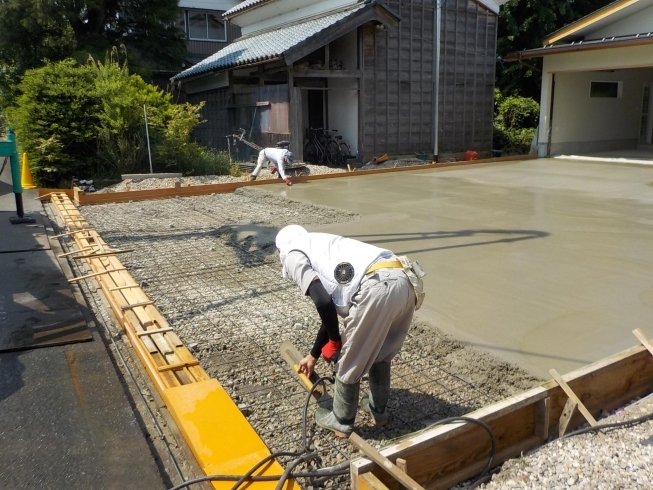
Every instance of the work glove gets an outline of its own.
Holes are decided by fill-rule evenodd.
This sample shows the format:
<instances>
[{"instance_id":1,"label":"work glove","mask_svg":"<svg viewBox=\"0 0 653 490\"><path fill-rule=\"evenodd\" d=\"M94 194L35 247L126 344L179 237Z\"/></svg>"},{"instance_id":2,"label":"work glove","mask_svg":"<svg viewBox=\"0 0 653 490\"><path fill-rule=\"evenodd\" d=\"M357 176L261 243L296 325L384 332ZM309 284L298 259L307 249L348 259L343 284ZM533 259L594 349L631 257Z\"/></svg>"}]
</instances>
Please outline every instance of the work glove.
<instances>
[{"instance_id":1,"label":"work glove","mask_svg":"<svg viewBox=\"0 0 653 490\"><path fill-rule=\"evenodd\" d=\"M285 181L286 185L291 186L292 186L292 184L289 178L286 178Z\"/></svg>"},{"instance_id":2,"label":"work glove","mask_svg":"<svg viewBox=\"0 0 653 490\"><path fill-rule=\"evenodd\" d=\"M321 350L323 359L328 362L335 362L337 361L341 346L341 341L337 341L329 340Z\"/></svg>"},{"instance_id":3,"label":"work glove","mask_svg":"<svg viewBox=\"0 0 653 490\"><path fill-rule=\"evenodd\" d=\"M277 170L276 166L271 166L270 171L273 176L277 171Z\"/></svg>"}]
</instances>

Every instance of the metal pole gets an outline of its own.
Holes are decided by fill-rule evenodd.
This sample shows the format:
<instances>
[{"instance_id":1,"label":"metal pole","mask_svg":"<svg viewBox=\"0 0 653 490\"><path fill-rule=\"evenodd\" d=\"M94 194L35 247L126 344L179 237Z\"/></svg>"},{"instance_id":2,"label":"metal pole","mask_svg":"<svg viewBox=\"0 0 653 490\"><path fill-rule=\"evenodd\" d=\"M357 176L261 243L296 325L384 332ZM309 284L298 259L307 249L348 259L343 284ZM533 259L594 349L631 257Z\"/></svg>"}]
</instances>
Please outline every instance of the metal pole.
<instances>
[{"instance_id":1,"label":"metal pole","mask_svg":"<svg viewBox=\"0 0 653 490\"><path fill-rule=\"evenodd\" d=\"M150 168L150 172L152 175L153 171L152 160L150 143L148 126L147 115L146 106L144 103L143 108L144 106L145 123L146 135L148 147L148 151Z\"/></svg>"},{"instance_id":2,"label":"metal pole","mask_svg":"<svg viewBox=\"0 0 653 490\"><path fill-rule=\"evenodd\" d=\"M434 158L436 162L438 161L439 147L439 106L440 74L440 53L441 31L441 4L442 0L437 0L434 15L435 29L434 48L435 58L434 69L435 73L434 88Z\"/></svg>"},{"instance_id":3,"label":"metal pole","mask_svg":"<svg viewBox=\"0 0 653 490\"><path fill-rule=\"evenodd\" d=\"M16 143L15 135L13 130L8 127L6 137L10 151L3 152L9 154L9 156L11 170L13 191L15 195L17 218L10 217L10 223L15 224L34 223L36 218L24 216L24 210L22 196L23 189L21 182L21 171L19 158Z\"/></svg>"}]
</instances>

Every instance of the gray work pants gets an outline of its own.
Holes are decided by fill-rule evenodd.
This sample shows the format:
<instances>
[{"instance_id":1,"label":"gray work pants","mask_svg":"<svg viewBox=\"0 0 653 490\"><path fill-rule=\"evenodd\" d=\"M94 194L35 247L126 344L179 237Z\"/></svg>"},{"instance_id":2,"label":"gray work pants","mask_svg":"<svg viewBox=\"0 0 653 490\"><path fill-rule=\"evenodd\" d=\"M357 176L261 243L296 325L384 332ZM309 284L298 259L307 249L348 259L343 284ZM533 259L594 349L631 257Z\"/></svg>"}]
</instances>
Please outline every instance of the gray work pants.
<instances>
[{"instance_id":1,"label":"gray work pants","mask_svg":"<svg viewBox=\"0 0 653 490\"><path fill-rule=\"evenodd\" d=\"M345 327L342 337L342 346L337 368L337 377L346 384L356 383L368 372L373 363L390 362L400 351L410 326L415 306L415 293L412 285L402 269L395 269L380 269L364 278L358 291L352 299L352 304L348 316L344 319Z\"/></svg>"}]
</instances>

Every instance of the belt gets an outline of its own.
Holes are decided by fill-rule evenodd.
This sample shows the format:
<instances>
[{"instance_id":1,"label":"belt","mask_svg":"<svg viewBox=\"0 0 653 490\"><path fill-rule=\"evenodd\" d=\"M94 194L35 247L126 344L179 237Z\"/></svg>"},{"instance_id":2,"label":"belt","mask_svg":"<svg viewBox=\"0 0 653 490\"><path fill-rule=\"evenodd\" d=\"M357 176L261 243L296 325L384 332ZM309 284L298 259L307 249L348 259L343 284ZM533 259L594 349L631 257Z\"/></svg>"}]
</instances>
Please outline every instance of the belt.
<instances>
[{"instance_id":1,"label":"belt","mask_svg":"<svg viewBox=\"0 0 653 490\"><path fill-rule=\"evenodd\" d=\"M366 270L366 275L380 269L391 268L399 268L403 269L403 264L398 260L394 260L392 261L388 261L378 262L369 267L367 271Z\"/></svg>"}]
</instances>

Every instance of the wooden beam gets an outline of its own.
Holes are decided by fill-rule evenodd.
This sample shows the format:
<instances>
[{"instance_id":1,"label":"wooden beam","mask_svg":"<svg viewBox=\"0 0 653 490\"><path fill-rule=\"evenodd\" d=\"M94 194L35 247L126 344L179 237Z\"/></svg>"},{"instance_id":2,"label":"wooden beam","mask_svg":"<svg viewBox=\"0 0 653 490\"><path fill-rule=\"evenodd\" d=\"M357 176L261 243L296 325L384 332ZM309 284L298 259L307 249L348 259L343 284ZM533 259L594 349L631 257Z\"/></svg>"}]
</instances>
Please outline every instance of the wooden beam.
<instances>
[{"instance_id":1,"label":"wooden beam","mask_svg":"<svg viewBox=\"0 0 653 490\"><path fill-rule=\"evenodd\" d=\"M536 409L536 422L534 434L539 437L545 440L548 439L549 434L550 414L551 399L548 397L544 399L537 402Z\"/></svg>"},{"instance_id":2,"label":"wooden beam","mask_svg":"<svg viewBox=\"0 0 653 490\"><path fill-rule=\"evenodd\" d=\"M171 327L167 327L165 328L161 328L153 330L145 330L140 332L136 332L139 337L156 334L161 333L174 331Z\"/></svg>"},{"instance_id":3,"label":"wooden beam","mask_svg":"<svg viewBox=\"0 0 653 490\"><path fill-rule=\"evenodd\" d=\"M308 77L315 78L360 78L361 74L360 70L336 70L326 69L322 70L316 69L302 69L300 70L294 70L293 73L294 77L299 78L304 78Z\"/></svg>"},{"instance_id":4,"label":"wooden beam","mask_svg":"<svg viewBox=\"0 0 653 490\"><path fill-rule=\"evenodd\" d=\"M185 368L199 365L200 364L198 360L193 360L171 364L160 366L157 368L159 372L163 372L172 370Z\"/></svg>"},{"instance_id":5,"label":"wooden beam","mask_svg":"<svg viewBox=\"0 0 653 490\"><path fill-rule=\"evenodd\" d=\"M380 451L383 456L391 460L406 459L412 477L430 490L446 489L477 475L487 463L489 444L487 435L483 429L472 424L453 424L445 426L436 427L404 438L387 446ZM543 443L545 431L546 398L549 398L549 421L558 421L569 398L560 385L554 379L537 387L466 415L487 423L495 434L497 442L495 465ZM585 406L590 413L608 412L623 405L634 398L649 395L653 390L653 357L643 345L626 350L566 375L565 382L579 399L586 400ZM362 475L371 471L388 487L397 488L394 479L379 468L374 462L364 458L354 458L351 463L352 487L355 490ZM575 411L568 423L567 430L573 430L586 422L580 411Z\"/></svg>"},{"instance_id":6,"label":"wooden beam","mask_svg":"<svg viewBox=\"0 0 653 490\"><path fill-rule=\"evenodd\" d=\"M126 268L122 267L123 268L110 269L86 275L73 278L68 280L68 283L72 283L98 276L105 274L127 270Z\"/></svg>"},{"instance_id":7,"label":"wooden beam","mask_svg":"<svg viewBox=\"0 0 653 490\"><path fill-rule=\"evenodd\" d=\"M569 398L566 403L562 413L559 420L558 427L558 437L563 437L567 430L569 424L574 413L578 406L578 404L570 398Z\"/></svg>"},{"instance_id":8,"label":"wooden beam","mask_svg":"<svg viewBox=\"0 0 653 490\"><path fill-rule=\"evenodd\" d=\"M124 305L122 306L121 307L124 312L124 310L133 309L138 307L142 307L154 304L154 301L144 301L137 303Z\"/></svg>"},{"instance_id":9,"label":"wooden beam","mask_svg":"<svg viewBox=\"0 0 653 490\"><path fill-rule=\"evenodd\" d=\"M640 329L634 329L633 333L641 343L653 356L653 344Z\"/></svg>"},{"instance_id":10,"label":"wooden beam","mask_svg":"<svg viewBox=\"0 0 653 490\"><path fill-rule=\"evenodd\" d=\"M398 19L391 14L385 9L379 5L372 4L362 8L354 14L337 23L332 26L321 31L319 36L313 36L302 42L294 46L284 53L284 58L287 64L291 65L305 56L350 32L362 25L371 21L377 21L389 27L396 27L398 24Z\"/></svg>"},{"instance_id":11,"label":"wooden beam","mask_svg":"<svg viewBox=\"0 0 653 490\"><path fill-rule=\"evenodd\" d=\"M59 258L63 258L74 254L79 253L90 250L93 250L93 247L86 247L81 249L65 253L59 254L56 256Z\"/></svg>"},{"instance_id":12,"label":"wooden beam","mask_svg":"<svg viewBox=\"0 0 653 490\"><path fill-rule=\"evenodd\" d=\"M174 187L155 189L84 195L80 197L80 206L89 205L132 201L158 199L169 197L184 196L206 195L216 193L233 193L237 188L280 183L279 179L267 179L269 180L243 181L221 184L208 184L176 188ZM515 161L524 161L536 159L538 156L528 155L510 156L491 159L454 162L440 164L436 163L394 168L386 168L361 171L323 174L319 175L307 175L294 178L292 182L306 182L325 179L359 177L387 173L448 168ZM297 153L295 153L297 160L301 160ZM291 147L294 153L295 148Z\"/></svg>"},{"instance_id":13,"label":"wooden beam","mask_svg":"<svg viewBox=\"0 0 653 490\"><path fill-rule=\"evenodd\" d=\"M113 250L115 251L110 251L97 253L93 253L85 255L72 257L76 260L91 258L101 257L120 254L133 252L135 250Z\"/></svg>"},{"instance_id":14,"label":"wooden beam","mask_svg":"<svg viewBox=\"0 0 653 490\"><path fill-rule=\"evenodd\" d=\"M125 289L128 289L137 288L141 286L137 284L132 284L134 285L127 285L116 287L111 287L110 286L109 291L117 291Z\"/></svg>"},{"instance_id":15,"label":"wooden beam","mask_svg":"<svg viewBox=\"0 0 653 490\"><path fill-rule=\"evenodd\" d=\"M352 432L349 438L350 442L384 470L394 477L394 478L407 488L411 490L426 490L409 476L401 470L387 458L383 456L374 448L368 443L354 432Z\"/></svg>"},{"instance_id":16,"label":"wooden beam","mask_svg":"<svg viewBox=\"0 0 653 490\"><path fill-rule=\"evenodd\" d=\"M367 473L360 476L357 480L359 490L390 490L372 473Z\"/></svg>"},{"instance_id":17,"label":"wooden beam","mask_svg":"<svg viewBox=\"0 0 653 490\"><path fill-rule=\"evenodd\" d=\"M552 369L549 371L553 378L560 386L570 399L577 404L579 410L592 427L598 425L596 420L578 397L555 369ZM599 435L604 437L602 433L599 432Z\"/></svg>"},{"instance_id":18,"label":"wooden beam","mask_svg":"<svg viewBox=\"0 0 653 490\"><path fill-rule=\"evenodd\" d=\"M83 229L79 229L61 234L56 235L48 238L52 239L56 239L67 236L73 235L80 232L89 231L93 229L91 228L81 228Z\"/></svg>"}]
</instances>

